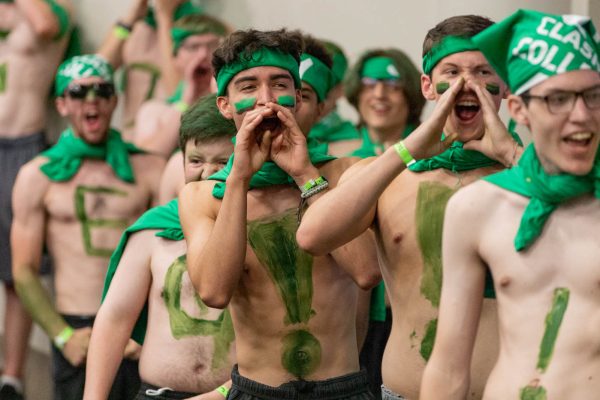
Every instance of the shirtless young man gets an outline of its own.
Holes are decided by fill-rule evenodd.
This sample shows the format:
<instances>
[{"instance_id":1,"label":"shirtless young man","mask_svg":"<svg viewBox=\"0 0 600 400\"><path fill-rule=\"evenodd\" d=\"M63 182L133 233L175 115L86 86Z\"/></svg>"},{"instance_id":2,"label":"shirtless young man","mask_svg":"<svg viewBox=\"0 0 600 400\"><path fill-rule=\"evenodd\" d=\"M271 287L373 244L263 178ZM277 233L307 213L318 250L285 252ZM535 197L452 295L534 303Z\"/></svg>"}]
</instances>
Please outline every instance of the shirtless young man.
<instances>
[{"instance_id":1,"label":"shirtless young man","mask_svg":"<svg viewBox=\"0 0 600 400\"><path fill-rule=\"evenodd\" d=\"M210 93L214 82L211 60L213 52L227 33L227 28L221 21L206 15L190 15L177 20L170 32L173 44L173 53L168 56L173 59L176 70L183 78L174 94L166 102L161 100L149 100L142 105L136 117L135 142L139 147L150 152L162 155L167 158L176 150L179 136L179 124L182 113L191 105L201 97Z\"/></svg>"},{"instance_id":2,"label":"shirtless young man","mask_svg":"<svg viewBox=\"0 0 600 400\"><path fill-rule=\"evenodd\" d=\"M133 138L135 118L140 107L145 101L152 99L165 100L173 91L179 78L171 78L170 80L176 79L174 85L166 84L163 78L164 73L159 39L168 36L173 22L187 15L201 14L202 10L194 6L191 1L181 0L162 0L155 2L159 12L154 8L148 5L149 0L132 0L132 6L124 16L117 21L106 37L98 52L115 68L123 67L123 79L121 84L124 95L123 122L124 120L123 134L125 138L129 139ZM170 10L173 6L172 19L166 24L158 24L158 15L162 13L161 5ZM172 76L176 73L170 64L166 75ZM158 28L165 31L164 35L159 35Z\"/></svg>"},{"instance_id":3,"label":"shirtless young man","mask_svg":"<svg viewBox=\"0 0 600 400\"><path fill-rule=\"evenodd\" d=\"M142 383L137 399L178 399L187 398L212 391L228 380L235 359L233 328L228 311L209 309L199 299L190 281L185 262L186 246L179 221L177 199L168 204L149 210L133 225L127 229L117 250L112 258L105 287L106 296L96 318L88 355L84 400L106 399L132 329L144 307L143 321L136 323L133 338L143 344L139 366ZM182 118L180 144L184 160L185 180L191 182L205 179L226 165L201 162L207 157L227 160L233 151L232 136L237 132L233 122L224 118L216 107L216 95L209 95L194 105ZM215 390L211 395L217 400L224 396ZM210 396L197 397L205 399Z\"/></svg>"},{"instance_id":4,"label":"shirtless young man","mask_svg":"<svg viewBox=\"0 0 600 400\"><path fill-rule=\"evenodd\" d=\"M586 400L597 399L600 392L600 355L597 351L600 341L596 333L600 314L600 247L598 243L598 227L600 223L600 68L600 37L589 18L572 15L553 15L527 10L519 11L475 37L474 41L509 85L512 93L507 103L512 117L530 130L534 142L524 152L516 168L491 176L458 192L448 203L443 236L444 283L442 291L437 339L431 360L425 371L422 388L422 399L465 399L469 385L469 367L481 306L481 297L486 266L491 270L497 292L500 344L499 357L485 387L484 399L571 399Z\"/></svg>"},{"instance_id":5,"label":"shirtless young man","mask_svg":"<svg viewBox=\"0 0 600 400\"><path fill-rule=\"evenodd\" d=\"M460 16L447 19L429 31L424 43L424 71L421 80L424 97L437 103L432 115L402 142L387 149L379 157L364 160L348 171L339 187L324 195L307 210L297 236L300 246L316 254L321 254L346 242L370 227L375 231L379 247L382 273L393 312L393 325L382 362L383 399L417 399L423 370L434 341L441 284L441 231L446 201L456 189L501 168L501 164L475 151L465 151L462 146L473 149L478 148L509 165L515 156L516 145L497 115L501 100L507 93L506 87L480 52L475 51L468 38L491 24L489 20L476 16ZM484 383L496 357L496 327L494 302L486 299L474 366L474 378L469 392L474 399L481 396ZM421 131L446 135L459 139L446 152L425 161L419 146L413 143L420 138ZM485 84L495 84L497 94L493 95L485 89ZM444 94L437 93L436 86L446 86ZM410 154L420 161L413 165ZM412 164L409 171L403 171L408 163Z\"/></svg>"},{"instance_id":6,"label":"shirtless young man","mask_svg":"<svg viewBox=\"0 0 600 400\"><path fill-rule=\"evenodd\" d=\"M47 101L55 70L62 58L66 47L70 29L71 2L67 0L48 1L38 0L5 1L0 2L0 184L2 188L0 198L0 278L6 294L6 303L4 323L5 337L3 349L4 364L0 386L0 398L18 399L22 390L22 378L31 324L31 320L20 302L14 289L11 271L11 257L9 240L12 217L11 195L18 169L45 148L44 130L47 122Z\"/></svg>"},{"instance_id":7,"label":"shirtless young man","mask_svg":"<svg viewBox=\"0 0 600 400\"><path fill-rule=\"evenodd\" d=\"M304 186L305 201L312 202L315 194L328 186L319 176L325 176L333 186L349 160L331 161L331 157L308 151L305 136L297 125L294 114L301 107L299 65L302 42L299 34L282 31L263 32L249 30L232 33L214 54L213 61L218 87L217 103L223 115L233 120L238 130L234 154L226 168L207 181L187 184L180 195L180 215L188 246L187 260L191 279L202 299L209 306L219 308L229 306L236 335L237 366L233 368L230 399L293 399L300 395L315 396L321 399L371 399L364 373L359 372L355 316L355 306L359 287L370 288L380 280L372 239L363 235L354 243L322 257L313 257L300 250L295 240L301 196L298 186Z\"/></svg>"},{"instance_id":8,"label":"shirtless young man","mask_svg":"<svg viewBox=\"0 0 600 400\"><path fill-rule=\"evenodd\" d=\"M60 66L55 83L56 105L60 114L68 119L71 127L62 134L57 144L28 163L20 170L15 185L13 200L14 219L11 234L11 245L13 253L13 273L17 292L26 309L54 342L53 352L55 395L57 399L80 399L83 393L85 371L83 367L94 317L99 307L108 260L123 230L143 213L156 196L159 176L164 163L159 157L139 153L139 149L122 141L118 132L110 128L111 117L117 102L110 67L100 56L88 55L69 59ZM38 276L41 255L44 244L48 248L54 267L55 305L51 301ZM120 388L115 388L114 399L126 398L126 391L137 392L137 362L129 362Z\"/></svg>"}]
</instances>

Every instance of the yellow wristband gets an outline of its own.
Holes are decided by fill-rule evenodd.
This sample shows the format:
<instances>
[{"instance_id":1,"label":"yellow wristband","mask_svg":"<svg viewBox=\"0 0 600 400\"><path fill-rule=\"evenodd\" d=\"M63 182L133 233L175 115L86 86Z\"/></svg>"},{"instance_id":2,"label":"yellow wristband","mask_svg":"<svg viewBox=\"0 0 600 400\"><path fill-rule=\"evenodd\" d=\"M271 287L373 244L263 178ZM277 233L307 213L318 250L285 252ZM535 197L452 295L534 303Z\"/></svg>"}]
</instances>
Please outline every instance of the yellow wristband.
<instances>
[{"instance_id":1,"label":"yellow wristband","mask_svg":"<svg viewBox=\"0 0 600 400\"><path fill-rule=\"evenodd\" d=\"M114 36L121 40L127 40L130 35L130 31L129 31L125 28L123 26L118 25L114 26L113 31Z\"/></svg>"},{"instance_id":2,"label":"yellow wristband","mask_svg":"<svg viewBox=\"0 0 600 400\"><path fill-rule=\"evenodd\" d=\"M62 350L67 342L72 337L74 333L74 329L70 326L66 326L55 338L54 336L53 342L56 348L60 350Z\"/></svg>"},{"instance_id":3,"label":"yellow wristband","mask_svg":"<svg viewBox=\"0 0 600 400\"><path fill-rule=\"evenodd\" d=\"M182 113L186 112L189 108L190 106L185 101L181 100L176 102L173 104L173 107Z\"/></svg>"},{"instance_id":4,"label":"yellow wristband","mask_svg":"<svg viewBox=\"0 0 600 400\"><path fill-rule=\"evenodd\" d=\"M394 148L396 152L404 164L408 167L415 163L416 161L410 153L402 140L394 145Z\"/></svg>"},{"instance_id":5,"label":"yellow wristband","mask_svg":"<svg viewBox=\"0 0 600 400\"><path fill-rule=\"evenodd\" d=\"M229 389L225 386L223 385L219 387L215 390L220 394L223 395L224 398L227 398L229 391Z\"/></svg>"}]
</instances>

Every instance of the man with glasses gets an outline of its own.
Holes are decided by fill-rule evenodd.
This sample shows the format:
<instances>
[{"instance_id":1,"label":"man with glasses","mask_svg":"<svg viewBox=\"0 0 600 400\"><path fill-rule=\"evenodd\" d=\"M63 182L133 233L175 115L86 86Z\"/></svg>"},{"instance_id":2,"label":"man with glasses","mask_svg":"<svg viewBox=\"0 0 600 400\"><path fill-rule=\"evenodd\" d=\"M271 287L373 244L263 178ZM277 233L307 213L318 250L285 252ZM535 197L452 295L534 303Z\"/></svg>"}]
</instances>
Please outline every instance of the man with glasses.
<instances>
[{"instance_id":1,"label":"man with glasses","mask_svg":"<svg viewBox=\"0 0 600 400\"><path fill-rule=\"evenodd\" d=\"M509 91L482 54L470 42L470 37L491 25L493 21L479 16L465 15L446 19L429 31L423 43L423 74L421 78L421 91L426 98L437 103L430 117L405 139L385 150L377 157L361 161L342 176L340 185L320 198L307 209L297 235L300 246L316 254L321 254L351 239L371 227L375 231L378 242L380 265L393 315L391 334L384 353L382 367L383 388L382 399L418 399L422 374L435 339L441 282L441 233L446 202L457 189L514 162L519 153L517 143L509 134L497 114L501 101ZM494 300L486 299L484 303L478 346L474 360L473 379L470 392L474 398L481 398L484 385L496 355L497 339ZM416 140L423 130L436 130L438 139L443 134L450 139L458 139L449 149L432 158L421 159L414 153L422 150L422 144ZM375 116L388 109L372 99L369 103ZM379 66L380 78L393 69ZM384 82L377 82L375 89L383 91Z\"/></svg>"},{"instance_id":2,"label":"man with glasses","mask_svg":"<svg viewBox=\"0 0 600 400\"><path fill-rule=\"evenodd\" d=\"M512 90L507 104L512 117L531 131L533 143L525 150L516 167L490 176L460 191L449 202L444 226L443 241L444 279L436 344L422 383L422 399L464 399L469 393L470 361L480 313L486 266L494 278L498 303L499 333L502 338L499 356L485 388L484 397L498 399L597 399L600 391L600 358L597 329L600 318L600 248L598 241L600 218L600 67L600 37L589 18L575 15L553 15L527 10L519 11L476 36L473 40Z\"/></svg>"},{"instance_id":3,"label":"man with glasses","mask_svg":"<svg viewBox=\"0 0 600 400\"><path fill-rule=\"evenodd\" d=\"M110 128L111 117L117 103L113 85L112 68L99 56L88 55L70 58L59 67L55 82L56 105L60 114L68 119L70 127L62 133L57 144L23 166L16 179L13 200L14 217L11 234L15 288L26 309L53 341L53 374L56 400L82 399L85 374L84 365L93 321L99 306L109 258L117 244L123 230L142 214L157 195L158 181L164 162L158 157L144 154L134 146L122 140L119 132ZM129 360L124 362L111 394L110 399L129 399L134 397L139 383L137 362ZM54 270L55 306L42 285L38 275L42 250L45 245L53 259ZM136 344L126 350L125 358L136 358Z\"/></svg>"}]
</instances>

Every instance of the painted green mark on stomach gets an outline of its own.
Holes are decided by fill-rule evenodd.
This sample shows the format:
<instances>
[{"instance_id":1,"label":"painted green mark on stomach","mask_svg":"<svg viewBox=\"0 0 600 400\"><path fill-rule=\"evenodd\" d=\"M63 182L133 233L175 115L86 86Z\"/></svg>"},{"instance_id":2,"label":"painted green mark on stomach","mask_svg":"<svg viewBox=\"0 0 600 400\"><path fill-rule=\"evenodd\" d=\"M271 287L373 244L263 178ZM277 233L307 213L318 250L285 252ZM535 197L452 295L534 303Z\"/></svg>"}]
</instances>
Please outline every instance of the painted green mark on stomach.
<instances>
[{"instance_id":1,"label":"painted green mark on stomach","mask_svg":"<svg viewBox=\"0 0 600 400\"><path fill-rule=\"evenodd\" d=\"M0 93L4 93L6 91L7 83L7 76L8 64L5 63L0 65Z\"/></svg>"},{"instance_id":2,"label":"painted green mark on stomach","mask_svg":"<svg viewBox=\"0 0 600 400\"><path fill-rule=\"evenodd\" d=\"M551 360L555 344L563 318L567 308L570 294L569 290L565 288L556 288L554 291L552 306L545 319L545 330L540 347L540 349L537 366L538 370L545 372Z\"/></svg>"},{"instance_id":3,"label":"painted green mark on stomach","mask_svg":"<svg viewBox=\"0 0 600 400\"><path fill-rule=\"evenodd\" d=\"M299 248L295 238L298 225L295 210L288 210L283 214L270 218L248 222L248 241L261 264L265 267L274 284L285 306L286 314L284 321L285 325L300 324L307 324L315 313L312 307L313 288L312 273L313 257ZM293 330L282 338L282 365L290 373L300 378L311 374L319 367L321 360L321 344L306 328Z\"/></svg>"},{"instance_id":4,"label":"painted green mark on stomach","mask_svg":"<svg viewBox=\"0 0 600 400\"><path fill-rule=\"evenodd\" d=\"M82 226L82 237L85 251L88 255L108 258L112 255L114 248L95 247L92 242L92 229L101 228L115 229L121 231L128 227L128 221L124 219L96 219L90 218L87 214L85 205L86 199L86 194L92 194L110 196L116 196L127 197L127 192L108 187L100 187L78 186L75 190L74 198L76 215Z\"/></svg>"},{"instance_id":5,"label":"painted green mark on stomach","mask_svg":"<svg viewBox=\"0 0 600 400\"><path fill-rule=\"evenodd\" d=\"M422 182L419 187L416 203L416 213L415 217L417 240L423 259L423 269L420 289L422 294L435 308L439 308L442 282L442 237L445 209L448 201L455 191L447 186L436 182ZM434 344L437 326L437 318L428 322L425 328L425 333L421 342L420 353L425 361L429 360Z\"/></svg>"},{"instance_id":6,"label":"painted green mark on stomach","mask_svg":"<svg viewBox=\"0 0 600 400\"><path fill-rule=\"evenodd\" d=\"M538 386L536 387L528 386L521 389L520 394L520 400L547 400L547 393L544 387Z\"/></svg>"},{"instance_id":7,"label":"painted green mark on stomach","mask_svg":"<svg viewBox=\"0 0 600 400\"><path fill-rule=\"evenodd\" d=\"M175 260L170 266L167 271L162 295L168 312L171 332L174 338L179 340L184 337L197 336L212 336L214 339L214 351L212 365L213 370L224 366L227 360L231 344L234 339L234 332L230 314L228 310L224 310L220 315L217 320L206 320L192 317L183 310L181 304L182 279L184 274L187 270L186 255L182 255ZM198 307L200 316L205 316L208 312L208 308L202 301L195 291L194 296L195 303Z\"/></svg>"}]
</instances>

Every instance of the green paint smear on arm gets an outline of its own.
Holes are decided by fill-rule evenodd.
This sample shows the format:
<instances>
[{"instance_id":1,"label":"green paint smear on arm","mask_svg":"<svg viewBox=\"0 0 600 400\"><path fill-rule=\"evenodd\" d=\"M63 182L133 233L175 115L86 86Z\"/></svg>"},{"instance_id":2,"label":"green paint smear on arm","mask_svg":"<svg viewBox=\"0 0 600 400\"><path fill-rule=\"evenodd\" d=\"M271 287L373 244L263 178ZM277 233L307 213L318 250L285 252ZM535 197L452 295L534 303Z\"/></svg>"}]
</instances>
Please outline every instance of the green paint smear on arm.
<instances>
[{"instance_id":1,"label":"green paint smear on arm","mask_svg":"<svg viewBox=\"0 0 600 400\"><path fill-rule=\"evenodd\" d=\"M294 96L290 96L284 95L286 96L279 96L277 100L277 103L282 106L289 107L294 107L296 103L295 101L295 97Z\"/></svg>"},{"instance_id":2,"label":"green paint smear on arm","mask_svg":"<svg viewBox=\"0 0 600 400\"><path fill-rule=\"evenodd\" d=\"M520 400L547 400L547 393L544 387L539 386L537 387L528 386L521 389L520 394Z\"/></svg>"},{"instance_id":3,"label":"green paint smear on arm","mask_svg":"<svg viewBox=\"0 0 600 400\"><path fill-rule=\"evenodd\" d=\"M250 97L241 100L235 103L234 106L238 114L241 114L253 108L257 101L256 97Z\"/></svg>"},{"instance_id":4,"label":"green paint smear on arm","mask_svg":"<svg viewBox=\"0 0 600 400\"><path fill-rule=\"evenodd\" d=\"M431 355L434 345L437 328L437 323L438 321L437 318L432 320L427 324L425 334L422 341L421 340L420 353L425 361L428 361Z\"/></svg>"},{"instance_id":5,"label":"green paint smear on arm","mask_svg":"<svg viewBox=\"0 0 600 400\"><path fill-rule=\"evenodd\" d=\"M224 366L227 361L231 344L234 339L234 332L230 314L228 310L224 310L217 320L205 320L192 317L183 310L181 306L181 295L183 274L187 271L186 255L182 255L175 260L168 269L165 280L162 296L165 302L169 316L170 327L173 337L178 340L184 337L195 336L212 336L214 339L214 353L211 367L213 370ZM203 316L208 313L208 308L202 301L195 291L194 294L194 299L200 310L199 315Z\"/></svg>"},{"instance_id":6,"label":"green paint smear on arm","mask_svg":"<svg viewBox=\"0 0 600 400\"><path fill-rule=\"evenodd\" d=\"M283 345L282 364L285 369L297 377L304 377L316 371L321 361L321 346L318 340L312 334L305 330L296 330L291 332L282 339Z\"/></svg>"},{"instance_id":7,"label":"green paint smear on arm","mask_svg":"<svg viewBox=\"0 0 600 400\"><path fill-rule=\"evenodd\" d=\"M8 66L5 62L5 64L0 65L0 93L1 93L5 92L7 84L7 72Z\"/></svg>"},{"instance_id":8,"label":"green paint smear on arm","mask_svg":"<svg viewBox=\"0 0 600 400\"><path fill-rule=\"evenodd\" d=\"M85 206L85 197L86 193L100 194L127 197L127 192L122 191L114 188L106 187L99 187L77 186L74 196L76 216L82 225L82 237L85 251L87 255L110 258L115 248L104 248L96 247L92 244L91 233L92 229L97 228L104 228L115 229L121 231L127 228L128 224L127 220L123 219L92 219L88 217Z\"/></svg>"},{"instance_id":9,"label":"green paint smear on arm","mask_svg":"<svg viewBox=\"0 0 600 400\"><path fill-rule=\"evenodd\" d=\"M442 239L443 223L446 204L455 191L444 185L433 182L423 182L419 187L416 206L416 215L417 239L423 258L424 263L421 284L421 292L426 299L429 300L434 307L439 307L439 302L441 293L442 277Z\"/></svg>"},{"instance_id":10,"label":"green paint smear on arm","mask_svg":"<svg viewBox=\"0 0 600 400\"><path fill-rule=\"evenodd\" d=\"M545 319L545 332L540 346L540 350L538 360L537 367L541 372L545 372L551 360L557 336L565 313L568 305L570 291L565 288L555 288L553 298L552 307Z\"/></svg>"},{"instance_id":11,"label":"green paint smear on arm","mask_svg":"<svg viewBox=\"0 0 600 400\"><path fill-rule=\"evenodd\" d=\"M307 323L314 314L311 306L313 293L312 272L313 257L300 249L296 241L295 236L298 225L295 213L293 210L274 218L252 221L248 222L248 241L260 262L266 269L274 283L281 298L286 308L285 324Z\"/></svg>"}]
</instances>

